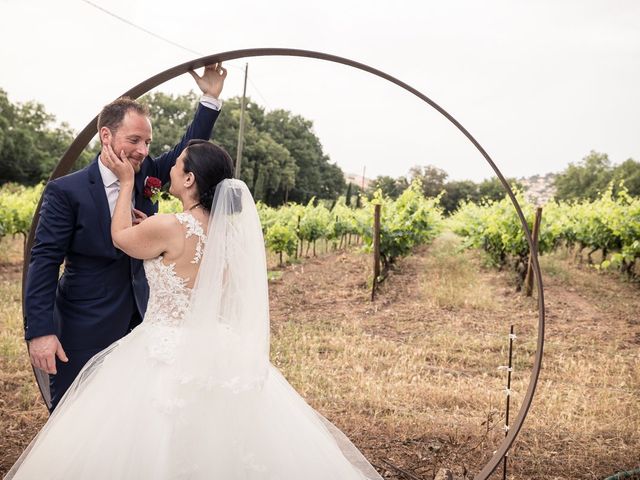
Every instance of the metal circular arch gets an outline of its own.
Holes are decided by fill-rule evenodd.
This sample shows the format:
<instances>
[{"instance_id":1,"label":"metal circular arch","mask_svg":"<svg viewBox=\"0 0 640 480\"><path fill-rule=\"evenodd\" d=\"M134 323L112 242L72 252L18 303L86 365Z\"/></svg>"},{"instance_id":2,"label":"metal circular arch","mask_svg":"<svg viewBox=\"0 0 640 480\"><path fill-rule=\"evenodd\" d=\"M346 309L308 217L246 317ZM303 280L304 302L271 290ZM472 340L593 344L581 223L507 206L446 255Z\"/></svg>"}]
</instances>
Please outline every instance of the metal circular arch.
<instances>
[{"instance_id":1,"label":"metal circular arch","mask_svg":"<svg viewBox=\"0 0 640 480\"><path fill-rule=\"evenodd\" d=\"M123 94L132 98L137 98L159 85L190 70L214 63L250 57L277 56L285 56L309 58L327 61L344 65L364 71L386 80L413 94L439 112L467 137L489 164L501 182L516 210L532 254L538 298L538 309L539 313L538 326L537 347L530 381L520 409L510 429L494 454L480 472L475 476L474 480L485 480L491 475L508 451L520 431L532 402L541 368L544 342L545 314L543 288L537 248L533 243L529 227L519 204L507 181L488 154L471 134L454 118L436 103L413 87L388 74L364 64L334 55L314 51L284 48L256 48L223 52L199 58L168 69L140 83ZM68 173L80 154L96 133L97 115L77 136L54 169L49 180L59 177ZM36 210L25 248L22 285L24 312L24 287L42 200L41 198Z\"/></svg>"}]
</instances>

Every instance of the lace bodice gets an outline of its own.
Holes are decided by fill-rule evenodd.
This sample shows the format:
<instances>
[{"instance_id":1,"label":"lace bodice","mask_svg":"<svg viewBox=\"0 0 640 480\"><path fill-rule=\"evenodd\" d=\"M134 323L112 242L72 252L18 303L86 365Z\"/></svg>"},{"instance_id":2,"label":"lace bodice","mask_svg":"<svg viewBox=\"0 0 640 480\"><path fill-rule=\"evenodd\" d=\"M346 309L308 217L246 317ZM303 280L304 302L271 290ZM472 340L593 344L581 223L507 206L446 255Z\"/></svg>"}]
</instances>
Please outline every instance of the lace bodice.
<instances>
[{"instance_id":1,"label":"lace bodice","mask_svg":"<svg viewBox=\"0 0 640 480\"><path fill-rule=\"evenodd\" d=\"M191 291L187 286L189 279L178 276L175 271L175 263L165 265L162 255L153 259L145 260L144 265L145 272L149 286L150 294L144 322L147 326L152 323L172 326L176 326L180 324L189 307ZM186 227L186 238L196 235L198 240L194 257L191 263L199 263L201 259L206 236L200 223L189 213L183 212L175 215L179 222Z\"/></svg>"}]
</instances>

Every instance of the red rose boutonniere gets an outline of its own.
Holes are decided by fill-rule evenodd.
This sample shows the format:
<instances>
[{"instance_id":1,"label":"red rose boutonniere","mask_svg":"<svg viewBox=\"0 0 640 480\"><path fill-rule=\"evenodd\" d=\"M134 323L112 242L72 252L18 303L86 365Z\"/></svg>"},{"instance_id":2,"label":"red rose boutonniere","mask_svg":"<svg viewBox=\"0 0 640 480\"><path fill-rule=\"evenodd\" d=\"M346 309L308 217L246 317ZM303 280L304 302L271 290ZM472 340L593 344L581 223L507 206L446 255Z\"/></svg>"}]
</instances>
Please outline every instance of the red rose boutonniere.
<instances>
[{"instance_id":1,"label":"red rose boutonniere","mask_svg":"<svg viewBox=\"0 0 640 480\"><path fill-rule=\"evenodd\" d=\"M160 199L162 183L160 179L156 177L149 176L145 178L144 189L143 193L145 198L151 199L152 203L157 203Z\"/></svg>"}]
</instances>

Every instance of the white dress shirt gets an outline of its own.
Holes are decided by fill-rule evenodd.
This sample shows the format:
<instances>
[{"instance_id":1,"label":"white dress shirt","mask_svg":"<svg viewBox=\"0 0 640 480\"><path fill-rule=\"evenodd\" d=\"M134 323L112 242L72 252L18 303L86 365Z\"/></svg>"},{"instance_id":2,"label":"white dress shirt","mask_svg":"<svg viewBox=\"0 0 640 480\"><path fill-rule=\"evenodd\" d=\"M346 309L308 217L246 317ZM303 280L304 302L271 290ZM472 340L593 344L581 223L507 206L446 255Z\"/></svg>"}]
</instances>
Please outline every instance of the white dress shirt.
<instances>
[{"instance_id":1,"label":"white dress shirt","mask_svg":"<svg viewBox=\"0 0 640 480\"><path fill-rule=\"evenodd\" d=\"M101 177L104 185L105 191L109 206L111 217L113 214L120 189L120 184L116 175L103 164L99 155L98 160L98 164ZM206 95L202 95L200 101L203 106L219 111L222 106L222 101L214 97ZM134 200L132 195L132 208L134 208Z\"/></svg>"},{"instance_id":2,"label":"white dress shirt","mask_svg":"<svg viewBox=\"0 0 640 480\"><path fill-rule=\"evenodd\" d=\"M200 99L200 103L204 106L210 108L214 110L220 111L222 106L222 100L219 99L211 96L205 95L203 94Z\"/></svg>"},{"instance_id":3,"label":"white dress shirt","mask_svg":"<svg viewBox=\"0 0 640 480\"><path fill-rule=\"evenodd\" d=\"M99 169L103 182L111 216L113 216L114 211L120 189L120 184L116 175L102 163L100 156L98 158L98 163Z\"/></svg>"}]
</instances>

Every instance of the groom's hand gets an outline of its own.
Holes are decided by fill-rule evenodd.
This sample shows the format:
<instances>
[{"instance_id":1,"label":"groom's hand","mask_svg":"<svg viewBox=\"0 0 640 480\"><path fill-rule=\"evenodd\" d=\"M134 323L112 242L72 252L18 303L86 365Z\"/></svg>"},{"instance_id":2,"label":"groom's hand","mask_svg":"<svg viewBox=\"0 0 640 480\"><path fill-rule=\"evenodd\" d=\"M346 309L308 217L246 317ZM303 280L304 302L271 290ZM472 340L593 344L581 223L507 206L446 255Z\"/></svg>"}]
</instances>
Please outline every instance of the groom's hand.
<instances>
[{"instance_id":1,"label":"groom's hand","mask_svg":"<svg viewBox=\"0 0 640 480\"><path fill-rule=\"evenodd\" d=\"M194 79L201 90L204 94L212 97L218 99L223 87L227 74L227 70L222 66L222 62L205 66L203 75L200 76L192 70L188 71Z\"/></svg>"},{"instance_id":2,"label":"groom's hand","mask_svg":"<svg viewBox=\"0 0 640 480\"><path fill-rule=\"evenodd\" d=\"M143 212L137 209L133 208L132 211L132 223L134 226L139 224L148 217L147 216L144 212Z\"/></svg>"},{"instance_id":3,"label":"groom's hand","mask_svg":"<svg viewBox=\"0 0 640 480\"><path fill-rule=\"evenodd\" d=\"M37 337L29 341L29 353L31 361L34 367L38 368L50 374L57 374L55 357L57 356L60 360L66 363L68 359L56 335L45 335L47 336Z\"/></svg>"}]
</instances>

